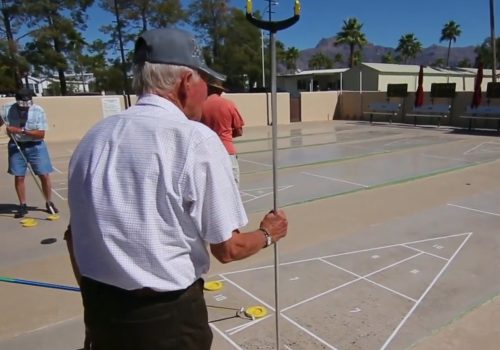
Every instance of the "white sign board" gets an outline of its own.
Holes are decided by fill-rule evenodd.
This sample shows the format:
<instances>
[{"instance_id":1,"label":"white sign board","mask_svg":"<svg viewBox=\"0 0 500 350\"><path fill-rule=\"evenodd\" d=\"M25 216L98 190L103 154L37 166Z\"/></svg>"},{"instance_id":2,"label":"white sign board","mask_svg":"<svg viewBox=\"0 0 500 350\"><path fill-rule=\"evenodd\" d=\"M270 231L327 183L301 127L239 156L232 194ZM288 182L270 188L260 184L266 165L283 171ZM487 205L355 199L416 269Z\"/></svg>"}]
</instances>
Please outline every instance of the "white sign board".
<instances>
[{"instance_id":1,"label":"white sign board","mask_svg":"<svg viewBox=\"0 0 500 350\"><path fill-rule=\"evenodd\" d=\"M120 99L117 97L104 97L106 98L102 98L102 104L103 118L105 118L112 115L120 113L122 110L121 104L120 103Z\"/></svg>"}]
</instances>

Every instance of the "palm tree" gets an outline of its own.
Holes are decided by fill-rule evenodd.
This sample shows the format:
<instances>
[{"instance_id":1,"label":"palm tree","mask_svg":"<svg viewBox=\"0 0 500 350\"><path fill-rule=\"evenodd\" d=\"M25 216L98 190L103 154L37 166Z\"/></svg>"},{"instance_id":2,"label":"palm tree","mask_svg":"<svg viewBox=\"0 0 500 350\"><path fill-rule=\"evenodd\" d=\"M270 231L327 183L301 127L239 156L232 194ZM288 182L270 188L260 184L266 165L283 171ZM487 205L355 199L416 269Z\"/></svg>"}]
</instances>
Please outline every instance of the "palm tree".
<instances>
[{"instance_id":1,"label":"palm tree","mask_svg":"<svg viewBox=\"0 0 500 350\"><path fill-rule=\"evenodd\" d=\"M311 57L308 63L308 67L311 69L330 69L333 67L333 63L331 59L327 55L322 52L318 52Z\"/></svg>"},{"instance_id":2,"label":"palm tree","mask_svg":"<svg viewBox=\"0 0 500 350\"><path fill-rule=\"evenodd\" d=\"M349 45L350 50L349 65L351 69L354 65L355 58L354 51L357 46L360 50L367 42L365 35L362 31L363 24L359 22L357 18L352 17L347 20L348 21L344 20L344 24L341 31L337 33L336 37L335 46L342 44Z\"/></svg>"},{"instance_id":3,"label":"palm tree","mask_svg":"<svg viewBox=\"0 0 500 350\"><path fill-rule=\"evenodd\" d=\"M399 52L403 59L403 63L407 63L408 59L416 57L422 50L422 45L418 39L417 39L413 33L409 33L401 36L399 40L398 47L396 48L396 52Z\"/></svg>"},{"instance_id":4,"label":"palm tree","mask_svg":"<svg viewBox=\"0 0 500 350\"><path fill-rule=\"evenodd\" d=\"M451 48L451 45L452 41L456 43L456 39L460 36L461 32L460 25L456 23L453 21L448 21L444 26L441 32L441 35L440 42L445 41L449 41L447 55L446 64L447 68L449 65L449 60Z\"/></svg>"},{"instance_id":5,"label":"palm tree","mask_svg":"<svg viewBox=\"0 0 500 350\"><path fill-rule=\"evenodd\" d=\"M335 55L333 59L334 64L341 63L343 62L343 59L342 54L339 53L335 54Z\"/></svg>"},{"instance_id":6,"label":"palm tree","mask_svg":"<svg viewBox=\"0 0 500 350\"><path fill-rule=\"evenodd\" d=\"M285 55L285 62L287 70L295 72L296 68L296 62L298 58L300 53L298 49L294 47L291 47L286 50Z\"/></svg>"},{"instance_id":7,"label":"palm tree","mask_svg":"<svg viewBox=\"0 0 500 350\"><path fill-rule=\"evenodd\" d=\"M474 66L478 67L479 62L483 62L484 68L491 69L493 68L493 57L491 43L491 38L486 38L482 44L474 49L476 56ZM495 51L498 52L500 51L500 38L496 38L496 44ZM497 58L497 66L498 64L498 56Z\"/></svg>"},{"instance_id":8,"label":"palm tree","mask_svg":"<svg viewBox=\"0 0 500 350\"><path fill-rule=\"evenodd\" d=\"M382 57L381 59L382 63L394 63L395 61L394 56L393 58L392 52L386 52Z\"/></svg>"}]
</instances>

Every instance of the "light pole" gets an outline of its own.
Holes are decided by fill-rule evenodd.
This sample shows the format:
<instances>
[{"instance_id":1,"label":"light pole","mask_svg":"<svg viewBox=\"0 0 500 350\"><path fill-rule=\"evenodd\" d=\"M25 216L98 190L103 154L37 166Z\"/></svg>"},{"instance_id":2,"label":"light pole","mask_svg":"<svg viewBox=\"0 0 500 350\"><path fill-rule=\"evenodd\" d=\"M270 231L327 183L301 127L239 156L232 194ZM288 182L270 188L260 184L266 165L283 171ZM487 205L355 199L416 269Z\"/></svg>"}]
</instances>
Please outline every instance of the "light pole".
<instances>
[{"instance_id":1,"label":"light pole","mask_svg":"<svg viewBox=\"0 0 500 350\"><path fill-rule=\"evenodd\" d=\"M247 0L246 15L247 20L254 25L262 30L268 30L270 34L270 38L271 76L271 99L272 121L272 148L273 170L273 209L276 213L278 209L278 203L277 192L278 188L277 171L277 97L276 74L276 42L275 37L277 32L293 25L299 20L301 7L299 0L295 0L294 12L294 16L281 21L271 21L271 5L277 1L269 0L269 21L260 20L253 16L252 4L252 0ZM276 343L276 349L280 350L280 334L279 321L280 317L279 294L279 255L277 242L274 247L275 307Z\"/></svg>"},{"instance_id":2,"label":"light pole","mask_svg":"<svg viewBox=\"0 0 500 350\"><path fill-rule=\"evenodd\" d=\"M265 68L264 49L264 33L262 29L260 30L261 34L261 54L262 72L262 87L264 88L266 87L265 78Z\"/></svg>"},{"instance_id":3,"label":"light pole","mask_svg":"<svg viewBox=\"0 0 500 350\"><path fill-rule=\"evenodd\" d=\"M117 31L118 37L121 56L121 66L124 82L124 87L125 109L131 106L130 94L129 93L127 71L125 59L124 48L122 36L122 26L119 13L119 9L118 5L117 0L114 0L114 7L116 19L117 27Z\"/></svg>"},{"instance_id":4,"label":"light pole","mask_svg":"<svg viewBox=\"0 0 500 350\"><path fill-rule=\"evenodd\" d=\"M494 0L490 0L490 19L491 39L492 55L493 60L492 65L492 82L496 82L496 47L495 26L495 17L494 10L495 12Z\"/></svg>"}]
</instances>

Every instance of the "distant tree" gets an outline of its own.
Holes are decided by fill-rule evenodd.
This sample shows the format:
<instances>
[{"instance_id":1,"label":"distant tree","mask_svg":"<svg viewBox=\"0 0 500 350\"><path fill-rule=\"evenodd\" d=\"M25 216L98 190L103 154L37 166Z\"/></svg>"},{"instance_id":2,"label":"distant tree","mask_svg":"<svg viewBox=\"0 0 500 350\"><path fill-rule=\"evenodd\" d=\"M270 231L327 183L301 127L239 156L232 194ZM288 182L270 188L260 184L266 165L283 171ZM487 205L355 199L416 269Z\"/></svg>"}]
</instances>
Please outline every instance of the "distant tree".
<instances>
[{"instance_id":1,"label":"distant tree","mask_svg":"<svg viewBox=\"0 0 500 350\"><path fill-rule=\"evenodd\" d=\"M342 54L338 53L336 54L335 55L333 59L334 64L339 64L344 62L344 58L343 58Z\"/></svg>"},{"instance_id":2,"label":"distant tree","mask_svg":"<svg viewBox=\"0 0 500 350\"><path fill-rule=\"evenodd\" d=\"M285 52L285 59L286 67L288 71L295 72L297 68L297 64L296 63L300 53L298 49L295 47L289 47Z\"/></svg>"},{"instance_id":3,"label":"distant tree","mask_svg":"<svg viewBox=\"0 0 500 350\"><path fill-rule=\"evenodd\" d=\"M10 91L14 91L23 86L22 77L25 76L29 68L26 60L19 53L19 40L23 38L26 34L22 35L17 34L24 20L24 14L18 1L14 0L1 0L0 13L0 64L1 68L0 77L0 90L5 92Z\"/></svg>"},{"instance_id":4,"label":"distant tree","mask_svg":"<svg viewBox=\"0 0 500 350\"><path fill-rule=\"evenodd\" d=\"M183 8L180 0L104 0L103 3L106 8L114 13L114 1L119 1L123 19L128 29L138 28L138 32L142 32L152 28L173 26L180 22L187 21L187 13Z\"/></svg>"},{"instance_id":5,"label":"distant tree","mask_svg":"<svg viewBox=\"0 0 500 350\"><path fill-rule=\"evenodd\" d=\"M492 69L493 66L492 61L493 61L492 57L491 42L491 38L486 38L482 44L474 49L476 56L474 64L475 67L478 67L479 62L482 62L484 64L484 68L488 69ZM496 52L500 52L500 38L496 38ZM500 55L497 55L497 65L500 60Z\"/></svg>"},{"instance_id":6,"label":"distant tree","mask_svg":"<svg viewBox=\"0 0 500 350\"><path fill-rule=\"evenodd\" d=\"M400 53L401 57L402 57L403 63L407 63L409 59L414 59L422 50L422 45L418 39L417 39L413 33L409 33L401 36L397 47L396 52Z\"/></svg>"},{"instance_id":7,"label":"distant tree","mask_svg":"<svg viewBox=\"0 0 500 350\"><path fill-rule=\"evenodd\" d=\"M362 61L363 56L362 55L362 51L360 50L356 50L354 53L353 58L353 62L354 66L360 65Z\"/></svg>"},{"instance_id":8,"label":"distant tree","mask_svg":"<svg viewBox=\"0 0 500 350\"><path fill-rule=\"evenodd\" d=\"M392 52L388 52L384 54L381 59L382 63L395 63L395 60L392 54Z\"/></svg>"},{"instance_id":9,"label":"distant tree","mask_svg":"<svg viewBox=\"0 0 500 350\"><path fill-rule=\"evenodd\" d=\"M445 62L443 58L437 58L433 64L432 62L432 66L439 67L443 67Z\"/></svg>"},{"instance_id":10,"label":"distant tree","mask_svg":"<svg viewBox=\"0 0 500 350\"><path fill-rule=\"evenodd\" d=\"M472 67L472 65L470 61L466 58L462 59L462 60L458 62L457 66L463 68L468 68Z\"/></svg>"},{"instance_id":11,"label":"distant tree","mask_svg":"<svg viewBox=\"0 0 500 350\"><path fill-rule=\"evenodd\" d=\"M329 57L325 54L323 52L319 52L315 54L309 59L308 65L309 69L330 69L333 67L333 63L330 57Z\"/></svg>"},{"instance_id":12,"label":"distant tree","mask_svg":"<svg viewBox=\"0 0 500 350\"><path fill-rule=\"evenodd\" d=\"M444 41L448 41L448 48L446 61L446 65L448 68L449 64L449 61L452 41L456 43L456 39L461 35L461 32L460 25L453 21L448 21L444 26L441 32L440 42Z\"/></svg>"},{"instance_id":13,"label":"distant tree","mask_svg":"<svg viewBox=\"0 0 500 350\"><path fill-rule=\"evenodd\" d=\"M246 20L245 13L241 10L233 7L228 14L227 22L230 29L223 33L223 44L220 48L219 59L213 68L217 69L227 75L227 86L236 90L246 89L246 85L253 86L262 81L261 33L258 29Z\"/></svg>"},{"instance_id":14,"label":"distant tree","mask_svg":"<svg viewBox=\"0 0 500 350\"><path fill-rule=\"evenodd\" d=\"M75 46L75 42L85 43L79 30L84 30L86 27L86 16L85 12L88 7L92 5L93 0L38 0L36 1L23 1L23 10L27 18L27 27L36 29L29 34L33 40L27 43L25 53L31 63L39 70L41 69L57 71L59 79L61 94L65 96L68 92L66 81L65 72L68 67L68 55Z\"/></svg>"},{"instance_id":15,"label":"distant tree","mask_svg":"<svg viewBox=\"0 0 500 350\"><path fill-rule=\"evenodd\" d=\"M220 49L223 44L224 33L225 33L228 27L227 25L230 11L229 0L193 0L188 7L188 11L190 18L190 23L197 32L204 44L210 48L210 63L217 63L219 57Z\"/></svg>"},{"instance_id":16,"label":"distant tree","mask_svg":"<svg viewBox=\"0 0 500 350\"><path fill-rule=\"evenodd\" d=\"M336 37L335 46L342 45L348 45L350 50L349 63L349 67L353 67L355 58L354 55L355 49L357 46L360 50L367 42L365 35L362 31L363 24L359 22L357 18L351 17L346 21L345 19L341 31L337 33Z\"/></svg>"}]
</instances>

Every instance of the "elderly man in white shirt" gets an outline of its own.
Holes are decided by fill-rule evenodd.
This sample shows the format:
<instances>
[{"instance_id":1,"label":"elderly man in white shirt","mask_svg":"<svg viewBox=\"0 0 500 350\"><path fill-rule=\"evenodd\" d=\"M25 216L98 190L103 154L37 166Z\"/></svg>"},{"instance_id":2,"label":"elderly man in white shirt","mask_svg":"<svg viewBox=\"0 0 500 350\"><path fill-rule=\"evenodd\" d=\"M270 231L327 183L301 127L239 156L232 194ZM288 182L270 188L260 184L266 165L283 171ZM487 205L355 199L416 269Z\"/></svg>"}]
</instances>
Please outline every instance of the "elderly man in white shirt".
<instances>
[{"instance_id":1,"label":"elderly man in white shirt","mask_svg":"<svg viewBox=\"0 0 500 350\"><path fill-rule=\"evenodd\" d=\"M69 204L71 216L67 238L74 269L82 291L85 323L93 350L164 349L202 350L210 348L212 340L203 293L203 276L209 269L208 244L213 255L223 263L246 258L284 237L287 232L287 218L282 210L265 215L258 230L243 233L238 230L247 224L247 219L224 147L216 134L198 121L201 117L202 105L207 96L206 79L226 79L207 67L194 38L187 32L175 29L155 29L143 33L136 42L134 56L134 85L139 98L137 104L122 113L105 119L90 130L76 148L69 165Z\"/></svg>"}]
</instances>

